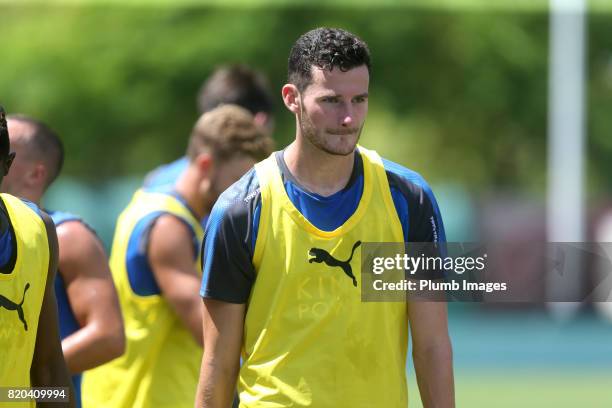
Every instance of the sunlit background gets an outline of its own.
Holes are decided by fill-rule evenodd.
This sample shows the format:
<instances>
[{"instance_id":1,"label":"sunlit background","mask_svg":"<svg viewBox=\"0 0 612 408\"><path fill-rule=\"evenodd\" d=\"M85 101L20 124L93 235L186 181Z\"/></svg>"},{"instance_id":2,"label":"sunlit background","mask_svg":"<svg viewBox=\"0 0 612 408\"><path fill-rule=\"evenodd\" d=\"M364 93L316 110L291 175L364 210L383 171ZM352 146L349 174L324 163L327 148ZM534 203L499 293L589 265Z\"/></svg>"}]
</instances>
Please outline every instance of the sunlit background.
<instances>
[{"instance_id":1,"label":"sunlit background","mask_svg":"<svg viewBox=\"0 0 612 408\"><path fill-rule=\"evenodd\" d=\"M285 146L294 136L294 118L281 106L280 89L286 78L286 59L291 45L302 32L324 25L343 27L360 35L369 44L373 59L369 114L361 143L386 157L421 173L430 183L439 201L449 241L523 240L612 241L604 222L612 205L612 1L475 0L239 1L131 0L54 1L0 0L0 102L11 113L23 113L43 120L60 133L66 148L65 169L45 199L45 207L77 212L95 227L109 249L116 218L148 170L183 155L190 130L197 119L195 97L202 82L218 64L245 63L266 73L278 98L275 115L277 146ZM561 317L546 307L542 303L497 305L449 304L458 407L612 407L612 321L591 304L578 305ZM420 406L413 370L409 364L411 406ZM558 53L553 53L554 36L566 30ZM594 270L584 265L584 285L589 283ZM551 22L555 12L561 24L553 31ZM574 203L558 210L557 203Z\"/></svg>"}]
</instances>

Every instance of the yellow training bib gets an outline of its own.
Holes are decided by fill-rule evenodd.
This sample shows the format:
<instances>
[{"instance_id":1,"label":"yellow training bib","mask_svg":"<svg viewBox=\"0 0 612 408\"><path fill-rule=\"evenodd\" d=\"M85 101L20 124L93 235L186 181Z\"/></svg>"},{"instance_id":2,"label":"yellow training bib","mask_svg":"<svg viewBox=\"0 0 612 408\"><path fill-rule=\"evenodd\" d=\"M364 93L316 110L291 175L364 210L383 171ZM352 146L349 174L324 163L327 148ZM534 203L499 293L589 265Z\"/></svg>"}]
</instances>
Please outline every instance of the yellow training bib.
<instances>
[{"instance_id":1,"label":"yellow training bib","mask_svg":"<svg viewBox=\"0 0 612 408\"><path fill-rule=\"evenodd\" d=\"M199 243L203 236L201 225L188 208L172 195L138 190L131 202L119 217L114 237L110 260L110 265L120 302L126 333L126 351L123 356L84 374L82 389L83 407L117 407L134 408L193 407L202 354L202 350L166 300L160 295L139 296L132 289L127 274L126 257L129 240L136 225L145 217L156 212L173 214L187 223L193 229Z\"/></svg>"},{"instance_id":2,"label":"yellow training bib","mask_svg":"<svg viewBox=\"0 0 612 408\"><path fill-rule=\"evenodd\" d=\"M342 226L331 232L322 231L310 223L291 202L286 192L274 155L255 166L260 184L262 203L258 235L253 260L257 275L248 303L244 332L243 359L238 384L241 407L365 407L407 407L407 386L405 374L408 334L407 307L405 303L361 302L361 243L366 242L403 242L402 227L394 206L382 161L376 153L359 147L363 159L364 183L362 196L355 212Z\"/></svg>"},{"instance_id":3,"label":"yellow training bib","mask_svg":"<svg viewBox=\"0 0 612 408\"><path fill-rule=\"evenodd\" d=\"M5 205L15 234L17 253L16 264L9 274L0 273L0 387L31 387L30 372L36 341L38 325L49 267L49 246L47 232L42 218L19 199L7 194L0 194L1 198ZM35 407L35 402L0 402L0 407Z\"/></svg>"}]
</instances>

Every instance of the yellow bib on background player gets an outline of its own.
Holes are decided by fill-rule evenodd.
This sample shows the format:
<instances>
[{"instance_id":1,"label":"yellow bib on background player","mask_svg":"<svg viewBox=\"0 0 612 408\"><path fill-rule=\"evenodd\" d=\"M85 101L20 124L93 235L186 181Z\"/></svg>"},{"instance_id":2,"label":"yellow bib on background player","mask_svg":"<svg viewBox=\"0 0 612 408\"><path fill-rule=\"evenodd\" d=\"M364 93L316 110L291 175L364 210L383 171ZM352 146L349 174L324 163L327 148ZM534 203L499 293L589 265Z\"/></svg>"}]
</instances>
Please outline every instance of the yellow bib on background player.
<instances>
[{"instance_id":1,"label":"yellow bib on background player","mask_svg":"<svg viewBox=\"0 0 612 408\"><path fill-rule=\"evenodd\" d=\"M406 365L408 336L407 304L403 303L379 302L365 303L361 301L361 242L403 242L402 228L391 195L382 161L376 153L359 147L363 159L364 183L362 196L355 212L343 225L331 232L322 231L311 224L291 202L285 190L274 155L256 166L262 201L260 222L253 260L257 274L248 304L245 323L243 358L238 384L241 407L362 407L407 407Z\"/></svg>"},{"instance_id":2,"label":"yellow bib on background player","mask_svg":"<svg viewBox=\"0 0 612 408\"><path fill-rule=\"evenodd\" d=\"M16 238L17 258L12 273L0 275L0 385L4 387L31 387L30 370L36 342L38 323L44 295L49 266L49 246L47 232L42 218L19 199L6 194L0 194L9 215ZM0 402L0 407L35 407L34 401L17 403Z\"/></svg>"},{"instance_id":3,"label":"yellow bib on background player","mask_svg":"<svg viewBox=\"0 0 612 408\"><path fill-rule=\"evenodd\" d=\"M126 351L124 355L102 366L85 373L82 388L83 407L118 407L133 408L162 407L193 407L202 354L202 350L166 300L160 295L141 296L133 292L129 281L126 265L126 257L129 240L138 222L146 216L156 212L173 214L188 223L195 232L198 242L202 239L203 233L200 223L185 205L172 195L138 190L131 202L118 218L110 259L110 265L120 302L126 333Z\"/></svg>"}]
</instances>

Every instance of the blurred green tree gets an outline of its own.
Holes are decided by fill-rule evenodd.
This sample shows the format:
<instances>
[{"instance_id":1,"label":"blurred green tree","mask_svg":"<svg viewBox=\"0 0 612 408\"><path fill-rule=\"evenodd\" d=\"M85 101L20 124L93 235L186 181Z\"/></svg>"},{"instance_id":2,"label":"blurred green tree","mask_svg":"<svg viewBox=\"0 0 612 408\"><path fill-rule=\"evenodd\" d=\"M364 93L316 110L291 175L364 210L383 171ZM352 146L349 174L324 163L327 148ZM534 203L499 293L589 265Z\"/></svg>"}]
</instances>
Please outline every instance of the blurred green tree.
<instances>
[{"instance_id":1,"label":"blurred green tree","mask_svg":"<svg viewBox=\"0 0 612 408\"><path fill-rule=\"evenodd\" d=\"M248 63L266 72L278 94L276 139L281 147L294 137L293 120L281 104L280 89L285 80L286 60L291 43L304 31L322 25L340 26L356 32L369 43L374 59L369 116L362 142L433 180L457 182L474 189L521 188L537 194L543 193L546 167L548 17L545 8L517 11L467 8L463 11L438 8L388 6L377 8L311 5L258 7L176 5L163 7L103 5L75 6L0 4L0 35L2 39L2 61L0 65L0 100L10 111L27 113L47 121L63 135L68 152L65 173L88 182L101 182L111 178L142 173L183 153L190 128L196 119L195 96L202 81L218 64L232 62ZM609 188L607 175L612 173L609 113L612 109L612 25L607 11L590 15L589 72L589 174L592 187L598 192Z\"/></svg>"}]
</instances>

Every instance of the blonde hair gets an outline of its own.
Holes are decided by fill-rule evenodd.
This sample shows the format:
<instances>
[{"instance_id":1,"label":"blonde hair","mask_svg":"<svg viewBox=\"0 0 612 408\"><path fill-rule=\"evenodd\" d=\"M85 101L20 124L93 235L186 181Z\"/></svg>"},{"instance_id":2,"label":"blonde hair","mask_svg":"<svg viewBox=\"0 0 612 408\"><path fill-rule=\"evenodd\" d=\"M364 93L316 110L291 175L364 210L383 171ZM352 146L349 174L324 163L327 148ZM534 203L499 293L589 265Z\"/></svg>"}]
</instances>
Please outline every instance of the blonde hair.
<instances>
[{"instance_id":1,"label":"blonde hair","mask_svg":"<svg viewBox=\"0 0 612 408\"><path fill-rule=\"evenodd\" d=\"M194 160L200 153L209 152L218 160L226 160L235 156L247 156L259 161L267 157L273 149L273 140L267 135L255 124L253 115L247 110L236 105L227 104L218 107L200 116L193 129L190 137L187 154L190 160Z\"/></svg>"}]
</instances>

